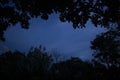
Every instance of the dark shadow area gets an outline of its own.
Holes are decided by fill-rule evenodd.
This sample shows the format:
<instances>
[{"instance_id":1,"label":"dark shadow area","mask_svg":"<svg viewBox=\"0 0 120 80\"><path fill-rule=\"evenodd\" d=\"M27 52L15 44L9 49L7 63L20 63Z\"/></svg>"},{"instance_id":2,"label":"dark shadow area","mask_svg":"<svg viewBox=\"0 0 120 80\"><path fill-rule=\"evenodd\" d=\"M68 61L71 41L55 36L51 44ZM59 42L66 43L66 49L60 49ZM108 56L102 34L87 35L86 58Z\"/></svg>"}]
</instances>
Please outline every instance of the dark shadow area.
<instances>
[{"instance_id":1,"label":"dark shadow area","mask_svg":"<svg viewBox=\"0 0 120 80\"><path fill-rule=\"evenodd\" d=\"M0 57L0 80L120 80L120 65L112 65L108 67L104 64L103 64L98 61L93 61L91 62L87 61L83 61L80 59L76 57L72 57L69 59L62 61L54 62L53 55L49 55L45 50L46 49L41 47L39 48L31 48L27 54L19 52L20 51L15 51L13 52L9 51L1 54Z\"/></svg>"}]
</instances>

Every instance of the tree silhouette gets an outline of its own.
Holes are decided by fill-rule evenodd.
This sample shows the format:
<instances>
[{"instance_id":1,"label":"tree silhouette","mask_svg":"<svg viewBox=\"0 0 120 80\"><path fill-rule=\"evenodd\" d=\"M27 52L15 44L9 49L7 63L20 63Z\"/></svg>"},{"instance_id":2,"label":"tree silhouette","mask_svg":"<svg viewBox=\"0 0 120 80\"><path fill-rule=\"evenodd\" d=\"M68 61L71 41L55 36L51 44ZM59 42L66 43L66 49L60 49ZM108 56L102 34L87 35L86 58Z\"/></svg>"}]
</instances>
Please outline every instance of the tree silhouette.
<instances>
[{"instance_id":1,"label":"tree silhouette","mask_svg":"<svg viewBox=\"0 0 120 80\"><path fill-rule=\"evenodd\" d=\"M85 24L90 20L95 26L99 25L107 27L111 23L115 23L119 21L120 17L120 8L119 3L120 5L120 0L84 0L50 0L52 1L46 0L0 0L0 40L4 40L4 35L3 37L4 32L10 25L14 25L18 23L20 23L23 29L24 28L28 28L29 26L29 20L32 18L36 17L40 17L45 20L47 20L49 15L54 13L58 13L60 14L59 17L60 21L64 22L68 21L73 23L73 27L76 28L81 27L85 27Z\"/></svg>"},{"instance_id":2,"label":"tree silhouette","mask_svg":"<svg viewBox=\"0 0 120 80\"><path fill-rule=\"evenodd\" d=\"M58 63L53 64L51 68L51 73L52 71L51 75L52 75L50 79L51 80L90 80L88 79L94 80L94 75L93 71L94 73L93 66L92 65L87 63L88 62L84 62L78 58L72 57L72 58L65 61L62 61Z\"/></svg>"},{"instance_id":3,"label":"tree silhouette","mask_svg":"<svg viewBox=\"0 0 120 80\"><path fill-rule=\"evenodd\" d=\"M96 62L98 62L105 65L107 68L106 67L107 71L105 70L103 71L106 71L104 75L106 75L106 79L111 80L109 79L113 80L116 79L114 80L119 80L120 78L120 27L119 29L120 24L119 23L115 25L114 24L114 28L112 25L111 29L108 30L108 31L101 34L96 37L91 43L92 44L91 49L95 50L94 51L94 55L93 53L94 59L92 59Z\"/></svg>"},{"instance_id":4,"label":"tree silhouette","mask_svg":"<svg viewBox=\"0 0 120 80\"><path fill-rule=\"evenodd\" d=\"M92 62L87 61L83 61L80 59L76 57L71 57L71 58L64 61L61 61L54 63L51 64L52 57L46 53L43 49L44 48L31 48L31 50L27 53L29 54L25 54L18 51L11 52L11 51L6 52L0 55L0 80L8 80L6 79L15 80L120 80L120 68L114 65L108 68L104 65L96 61Z\"/></svg>"},{"instance_id":5,"label":"tree silhouette","mask_svg":"<svg viewBox=\"0 0 120 80\"><path fill-rule=\"evenodd\" d=\"M30 50L27 56L28 64L29 62L28 66L30 70L28 71L31 71L31 75L33 75L32 79L30 80L38 78L39 79L44 79L45 78L46 80L47 76L46 76L49 69L51 65L52 60L52 56L50 54L49 56L47 52L45 52L45 48L42 48L41 46L38 48L34 48Z\"/></svg>"},{"instance_id":6,"label":"tree silhouette","mask_svg":"<svg viewBox=\"0 0 120 80\"><path fill-rule=\"evenodd\" d=\"M97 61L94 61L93 63L94 67L93 65L94 75L94 79L97 80L97 79L100 80L109 80L108 77L109 79L109 75L108 71L109 71L106 66L102 64ZM114 79L113 78L113 80L114 80Z\"/></svg>"},{"instance_id":7,"label":"tree silhouette","mask_svg":"<svg viewBox=\"0 0 120 80\"><path fill-rule=\"evenodd\" d=\"M120 37L119 30L115 29L110 29L110 30L104 33L102 33L102 34L97 36L91 43L92 44L91 49L93 49L95 53L94 54L95 59L93 59L103 63L107 64L108 67L112 65L119 66L120 68Z\"/></svg>"},{"instance_id":8,"label":"tree silhouette","mask_svg":"<svg viewBox=\"0 0 120 80\"><path fill-rule=\"evenodd\" d=\"M12 80L38 80L42 79L43 80L47 80L48 71L51 65L51 56L46 53L47 52L41 51L43 50L38 48L34 48L30 50L26 56L25 54L18 51L13 52L9 51L4 53L0 55L0 77L1 75L0 79L3 80L9 79Z\"/></svg>"},{"instance_id":9,"label":"tree silhouette","mask_svg":"<svg viewBox=\"0 0 120 80\"><path fill-rule=\"evenodd\" d=\"M17 80L21 79L22 76L21 76L24 71L23 70L25 66L25 54L24 56L21 52L15 51L14 53L10 51L8 52L7 52L4 54L0 55L0 75L1 77L0 78L4 80L5 79L12 79L16 80L19 79Z\"/></svg>"}]
</instances>

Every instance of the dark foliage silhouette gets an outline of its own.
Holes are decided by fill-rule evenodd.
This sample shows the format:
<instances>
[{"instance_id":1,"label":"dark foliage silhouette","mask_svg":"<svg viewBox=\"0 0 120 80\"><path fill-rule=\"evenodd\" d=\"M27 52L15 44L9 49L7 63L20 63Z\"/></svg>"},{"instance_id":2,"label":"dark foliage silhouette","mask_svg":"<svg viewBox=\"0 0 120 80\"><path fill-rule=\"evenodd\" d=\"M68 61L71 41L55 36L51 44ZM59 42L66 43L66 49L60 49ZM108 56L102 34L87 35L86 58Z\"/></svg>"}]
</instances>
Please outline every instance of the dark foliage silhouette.
<instances>
[{"instance_id":1,"label":"dark foliage silhouette","mask_svg":"<svg viewBox=\"0 0 120 80\"><path fill-rule=\"evenodd\" d=\"M114 29L110 29L110 30L106 32L101 34L102 35L99 35L91 42L92 46L91 47L94 51L95 52L94 55L95 59L93 59L101 62L107 64L108 67L112 65L119 66L120 68L120 35L119 31L115 29L114 31Z\"/></svg>"},{"instance_id":2,"label":"dark foliage silhouette","mask_svg":"<svg viewBox=\"0 0 120 80\"><path fill-rule=\"evenodd\" d=\"M112 28L106 32L99 35L90 43L92 44L91 49L95 50L94 51L94 55L93 53L94 59L92 59L96 62L98 62L105 65L106 66L108 70L107 71L107 76L108 78L106 79L110 80L114 80L112 79L119 80L120 78L120 32L118 27L114 28Z\"/></svg>"},{"instance_id":3,"label":"dark foliage silhouette","mask_svg":"<svg viewBox=\"0 0 120 80\"><path fill-rule=\"evenodd\" d=\"M94 71L92 65L92 64L85 62L84 62L78 58L73 58L75 57L72 58L68 60L64 61L54 64L53 65L51 68L51 73L52 71L51 76L52 74L51 79L52 80L90 80L88 79L94 80L94 76L93 71Z\"/></svg>"},{"instance_id":4,"label":"dark foliage silhouette","mask_svg":"<svg viewBox=\"0 0 120 80\"><path fill-rule=\"evenodd\" d=\"M16 25L14 24L20 23L23 29L24 28L28 28L29 26L29 21L30 19L35 17L39 17L45 20L47 20L48 19L50 14L57 13L61 14L59 16L60 21L65 22L71 22L73 23L73 27L76 28L81 27L85 27L85 24L90 20L95 26L99 25L107 27L109 25L113 23L119 22L120 16L120 8L119 3L120 5L120 0L50 0L52 1L46 0L0 0L0 40L5 40L3 35L5 30L11 25Z\"/></svg>"},{"instance_id":5,"label":"dark foliage silhouette","mask_svg":"<svg viewBox=\"0 0 120 80\"><path fill-rule=\"evenodd\" d=\"M12 80L40 80L40 79L44 80L42 79L46 80L47 76L46 76L51 64L52 59L50 55L49 55L45 52L38 48L33 48L35 49L31 49L27 55L24 54L18 51L12 52L11 51L4 53L0 55L0 74L1 78L0 76L1 79L0 80L9 80L7 79Z\"/></svg>"},{"instance_id":6,"label":"dark foliage silhouette","mask_svg":"<svg viewBox=\"0 0 120 80\"><path fill-rule=\"evenodd\" d=\"M45 48L41 48L41 47L39 48L31 48L28 54L22 53L18 51L11 52L11 51L6 52L0 55L0 80L36 80L120 80L120 67L112 66L111 66L108 68L103 64L96 61L92 62L87 61L83 61L80 59L76 57L71 57L71 58L64 61L54 62L52 58L52 55L49 55L45 50Z\"/></svg>"}]
</instances>

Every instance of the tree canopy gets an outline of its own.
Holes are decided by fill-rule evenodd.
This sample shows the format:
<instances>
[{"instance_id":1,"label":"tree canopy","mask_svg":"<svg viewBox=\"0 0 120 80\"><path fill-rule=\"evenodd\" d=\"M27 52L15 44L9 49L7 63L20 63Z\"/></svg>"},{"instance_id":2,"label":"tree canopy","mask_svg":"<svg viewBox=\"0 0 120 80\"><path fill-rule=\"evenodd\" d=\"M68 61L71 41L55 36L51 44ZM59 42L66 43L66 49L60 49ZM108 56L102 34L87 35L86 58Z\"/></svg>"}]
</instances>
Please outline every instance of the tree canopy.
<instances>
[{"instance_id":1,"label":"tree canopy","mask_svg":"<svg viewBox=\"0 0 120 80\"><path fill-rule=\"evenodd\" d=\"M0 55L0 77L1 75L0 79L3 80L9 79L13 80L11 79L18 80L40 80L38 79L46 80L47 74L52 62L52 58L48 53L43 50L43 47L42 49L40 48L31 48L28 53L29 54L25 54L19 51L13 51L15 52L9 51L4 53Z\"/></svg>"},{"instance_id":2,"label":"tree canopy","mask_svg":"<svg viewBox=\"0 0 120 80\"><path fill-rule=\"evenodd\" d=\"M44 51L44 49L42 48L31 48L27 54L23 53L19 51L13 51L15 52L10 51L0 54L0 80L9 80L7 79L14 80L120 80L120 68L115 66L112 66L108 68L104 65L99 62L94 61L96 62L83 61L77 57L72 57L68 59L63 61L59 61L54 63L53 55L49 55L48 52Z\"/></svg>"},{"instance_id":3,"label":"tree canopy","mask_svg":"<svg viewBox=\"0 0 120 80\"><path fill-rule=\"evenodd\" d=\"M89 20L96 26L100 25L106 27L111 24L114 23L119 22L120 16L120 8L119 3L120 5L120 0L0 0L0 40L4 40L4 36L3 36L5 31L10 25L14 25L18 23L20 23L21 27L24 28L29 28L29 21L30 19L35 17L39 17L45 20L47 20L48 19L50 14L57 13L59 13L59 17L60 21L65 22L72 22L74 28L85 27L85 25Z\"/></svg>"},{"instance_id":4,"label":"tree canopy","mask_svg":"<svg viewBox=\"0 0 120 80\"><path fill-rule=\"evenodd\" d=\"M117 29L112 29L108 30L108 31L97 36L91 43L92 44L91 49L95 50L94 51L94 58L95 56L94 60L104 63L108 65L108 67L112 65L117 66L119 66L120 68L120 31Z\"/></svg>"}]
</instances>

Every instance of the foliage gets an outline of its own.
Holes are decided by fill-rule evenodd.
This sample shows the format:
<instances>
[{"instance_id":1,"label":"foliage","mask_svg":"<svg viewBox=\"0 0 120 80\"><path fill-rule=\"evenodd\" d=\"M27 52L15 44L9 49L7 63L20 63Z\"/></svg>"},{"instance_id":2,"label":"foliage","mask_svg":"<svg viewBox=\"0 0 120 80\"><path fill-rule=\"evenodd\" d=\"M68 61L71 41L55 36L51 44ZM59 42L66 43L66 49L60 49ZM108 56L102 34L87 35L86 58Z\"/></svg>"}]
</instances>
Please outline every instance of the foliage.
<instances>
[{"instance_id":1,"label":"foliage","mask_svg":"<svg viewBox=\"0 0 120 80\"><path fill-rule=\"evenodd\" d=\"M91 64L89 64L85 62L84 62L78 58L76 58L72 57L71 59L64 61L54 64L53 65L51 69L52 70L51 73L52 71L51 75L55 77L51 77L51 80L55 79L56 80L89 80L89 79L93 80L93 74L94 76L93 71L94 71Z\"/></svg>"},{"instance_id":2,"label":"foliage","mask_svg":"<svg viewBox=\"0 0 120 80\"><path fill-rule=\"evenodd\" d=\"M33 48L32 50L31 48L27 55L18 51L11 52L11 51L6 52L0 55L0 80L8 80L6 79L15 80L120 80L120 67L112 66L108 68L104 65L100 63L95 61L96 62L83 61L80 59L76 57L71 57L71 58L64 61L60 61L55 63L52 63L52 56L51 56L46 52L43 49L39 48Z\"/></svg>"},{"instance_id":3,"label":"foliage","mask_svg":"<svg viewBox=\"0 0 120 80\"><path fill-rule=\"evenodd\" d=\"M120 8L119 3L120 5L120 0L50 0L52 1L46 0L0 0L0 40L4 40L4 35L3 37L4 32L10 25L14 25L18 23L20 23L23 29L24 28L28 28L29 26L29 21L30 19L35 17L39 17L45 20L47 20L50 14L56 13L60 13L59 18L62 22L67 22L65 21L71 22L73 23L73 27L75 28L80 27L85 27L85 25L89 19L95 26L99 25L104 26L106 27L112 23L114 23L119 22L120 16Z\"/></svg>"},{"instance_id":4,"label":"foliage","mask_svg":"<svg viewBox=\"0 0 120 80\"><path fill-rule=\"evenodd\" d=\"M110 29L110 30L104 33L102 33L102 34L97 36L91 43L92 44L91 49L95 50L94 51L94 55L95 59L93 59L106 64L109 66L113 65L118 66L120 67L120 37L119 30L117 29Z\"/></svg>"},{"instance_id":5,"label":"foliage","mask_svg":"<svg viewBox=\"0 0 120 80\"><path fill-rule=\"evenodd\" d=\"M12 52L11 51L4 53L0 55L0 75L1 80L7 80L5 79L16 80L28 80L26 79L33 80L37 80L41 78L41 79L47 77L43 75L46 75L51 65L51 60L52 62L51 56L46 53L46 52L40 50L42 49L38 48L34 48L32 49L31 49L27 55L24 54L18 51Z\"/></svg>"}]
</instances>

